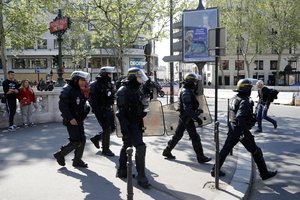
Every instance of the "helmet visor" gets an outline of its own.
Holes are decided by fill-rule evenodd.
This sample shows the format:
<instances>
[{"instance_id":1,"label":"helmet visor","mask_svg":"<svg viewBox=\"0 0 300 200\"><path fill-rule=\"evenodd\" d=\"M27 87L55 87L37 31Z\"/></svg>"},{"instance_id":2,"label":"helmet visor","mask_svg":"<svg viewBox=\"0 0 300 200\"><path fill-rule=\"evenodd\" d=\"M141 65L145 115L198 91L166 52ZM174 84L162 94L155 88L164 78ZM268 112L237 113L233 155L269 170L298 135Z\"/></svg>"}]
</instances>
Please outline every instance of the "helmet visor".
<instances>
[{"instance_id":1,"label":"helmet visor","mask_svg":"<svg viewBox=\"0 0 300 200\"><path fill-rule=\"evenodd\" d=\"M144 82L146 82L148 79L147 75L145 74L143 70L140 69L137 73L136 75L138 79L140 79Z\"/></svg>"}]
</instances>

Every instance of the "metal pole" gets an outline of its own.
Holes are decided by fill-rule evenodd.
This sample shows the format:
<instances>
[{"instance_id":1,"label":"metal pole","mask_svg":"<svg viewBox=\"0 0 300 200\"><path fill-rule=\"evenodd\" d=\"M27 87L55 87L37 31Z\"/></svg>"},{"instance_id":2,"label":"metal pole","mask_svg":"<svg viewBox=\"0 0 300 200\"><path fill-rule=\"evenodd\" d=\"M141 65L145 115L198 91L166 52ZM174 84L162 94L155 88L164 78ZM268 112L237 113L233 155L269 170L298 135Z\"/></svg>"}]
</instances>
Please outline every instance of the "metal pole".
<instances>
[{"instance_id":1,"label":"metal pole","mask_svg":"<svg viewBox=\"0 0 300 200\"><path fill-rule=\"evenodd\" d=\"M63 80L62 76L63 78L62 63L62 42L63 38L62 40L62 35L59 35L57 39L59 48L58 61L57 74L58 72L58 84L59 86L63 86Z\"/></svg>"},{"instance_id":2,"label":"metal pole","mask_svg":"<svg viewBox=\"0 0 300 200\"><path fill-rule=\"evenodd\" d=\"M215 167L215 188L218 189L219 189L219 133L218 110L218 64L220 52L219 47L220 49L220 29L218 28L216 28L216 48L215 67L215 135L216 149L215 156L216 160Z\"/></svg>"},{"instance_id":3,"label":"metal pole","mask_svg":"<svg viewBox=\"0 0 300 200\"><path fill-rule=\"evenodd\" d=\"M133 200L133 192L132 175L132 156L133 150L130 146L126 151L127 155L127 200Z\"/></svg>"},{"instance_id":4,"label":"metal pole","mask_svg":"<svg viewBox=\"0 0 300 200\"><path fill-rule=\"evenodd\" d=\"M174 1L170 0L170 56L173 56L173 2ZM172 62L170 62L170 104L174 103L174 72L174 63Z\"/></svg>"}]
</instances>

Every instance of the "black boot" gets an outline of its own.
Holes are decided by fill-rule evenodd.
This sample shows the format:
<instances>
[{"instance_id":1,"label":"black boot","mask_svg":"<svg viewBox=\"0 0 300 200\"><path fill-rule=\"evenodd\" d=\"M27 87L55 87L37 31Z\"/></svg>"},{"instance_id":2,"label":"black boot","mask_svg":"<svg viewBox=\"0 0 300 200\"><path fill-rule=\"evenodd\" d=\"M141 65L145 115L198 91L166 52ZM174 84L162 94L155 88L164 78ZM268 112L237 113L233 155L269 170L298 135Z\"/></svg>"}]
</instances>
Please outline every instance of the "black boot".
<instances>
[{"instance_id":1,"label":"black boot","mask_svg":"<svg viewBox=\"0 0 300 200\"><path fill-rule=\"evenodd\" d=\"M168 159L176 159L176 157L171 153L171 149L168 147L166 147L163 152L162 155L166 157Z\"/></svg>"},{"instance_id":2,"label":"black boot","mask_svg":"<svg viewBox=\"0 0 300 200\"><path fill-rule=\"evenodd\" d=\"M137 177L137 181L140 186L144 188L149 188L151 184L149 182L145 174L145 162L146 146L144 145L136 148L136 157L135 155L136 169L138 174Z\"/></svg>"},{"instance_id":3,"label":"black boot","mask_svg":"<svg viewBox=\"0 0 300 200\"><path fill-rule=\"evenodd\" d=\"M123 146L120 152L119 163L119 168L118 168L116 176L120 178L127 178L127 167L126 162L127 164L127 157L126 150Z\"/></svg>"},{"instance_id":4,"label":"black boot","mask_svg":"<svg viewBox=\"0 0 300 200\"><path fill-rule=\"evenodd\" d=\"M268 171L263 155L263 154L260 148L256 148L258 149L252 154L253 156L253 158L258 168L260 175L262 179L262 180L266 180L273 177L277 174L277 171Z\"/></svg>"},{"instance_id":5,"label":"black boot","mask_svg":"<svg viewBox=\"0 0 300 200\"><path fill-rule=\"evenodd\" d=\"M87 168L88 166L89 165L80 159L75 159L74 157L73 162L73 164L71 164L75 167L83 168Z\"/></svg>"},{"instance_id":6,"label":"black boot","mask_svg":"<svg viewBox=\"0 0 300 200\"><path fill-rule=\"evenodd\" d=\"M205 163L211 161L211 158L204 155L202 146L200 138L199 141L193 141L192 139L192 142L193 148L197 156L197 161L200 163Z\"/></svg>"},{"instance_id":7,"label":"black boot","mask_svg":"<svg viewBox=\"0 0 300 200\"><path fill-rule=\"evenodd\" d=\"M162 154L164 156L168 159L176 159L176 158L171 152L174 147L175 147L178 142L177 137L176 139L174 135L172 139L168 141L168 145L167 146L164 150Z\"/></svg>"},{"instance_id":8,"label":"black boot","mask_svg":"<svg viewBox=\"0 0 300 200\"><path fill-rule=\"evenodd\" d=\"M100 133L97 135L96 135L90 139L91 141L98 150L100 147L99 142L102 138L102 132L98 132Z\"/></svg>"},{"instance_id":9,"label":"black boot","mask_svg":"<svg viewBox=\"0 0 300 200\"><path fill-rule=\"evenodd\" d=\"M215 177L215 165L214 165L210 172L212 177ZM223 171L219 170L219 177L225 176L226 175Z\"/></svg>"},{"instance_id":10,"label":"black boot","mask_svg":"<svg viewBox=\"0 0 300 200\"><path fill-rule=\"evenodd\" d=\"M82 158L85 146L85 139L83 139L80 144L78 148L75 149L73 162L73 166L76 167L87 168L88 166L88 164L82 161Z\"/></svg>"},{"instance_id":11,"label":"black boot","mask_svg":"<svg viewBox=\"0 0 300 200\"><path fill-rule=\"evenodd\" d=\"M60 151L59 151L52 155L55 157L55 158L58 164L62 166L65 166L65 161L64 157L76 148L79 143L75 142L69 142L66 146L62 146Z\"/></svg>"},{"instance_id":12,"label":"black boot","mask_svg":"<svg viewBox=\"0 0 300 200\"><path fill-rule=\"evenodd\" d=\"M102 139L102 153L103 155L112 157L116 155L109 149L110 141L110 131L111 133L110 129L106 129L108 130L103 130Z\"/></svg>"}]
</instances>

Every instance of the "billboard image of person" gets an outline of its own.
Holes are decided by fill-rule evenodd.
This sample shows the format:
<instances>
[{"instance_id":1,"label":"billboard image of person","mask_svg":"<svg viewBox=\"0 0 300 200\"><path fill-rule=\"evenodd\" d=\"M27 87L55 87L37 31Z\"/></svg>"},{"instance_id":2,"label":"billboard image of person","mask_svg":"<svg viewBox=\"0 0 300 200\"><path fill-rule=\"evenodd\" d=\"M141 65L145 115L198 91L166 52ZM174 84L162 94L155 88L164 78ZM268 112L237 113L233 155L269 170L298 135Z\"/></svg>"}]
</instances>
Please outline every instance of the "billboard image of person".
<instances>
[{"instance_id":1,"label":"billboard image of person","mask_svg":"<svg viewBox=\"0 0 300 200\"><path fill-rule=\"evenodd\" d=\"M208 30L214 28L218 27L218 9L206 9L208 10L203 10L183 11L183 37L184 35L183 42L183 62L214 62L214 57L208 55Z\"/></svg>"}]
</instances>

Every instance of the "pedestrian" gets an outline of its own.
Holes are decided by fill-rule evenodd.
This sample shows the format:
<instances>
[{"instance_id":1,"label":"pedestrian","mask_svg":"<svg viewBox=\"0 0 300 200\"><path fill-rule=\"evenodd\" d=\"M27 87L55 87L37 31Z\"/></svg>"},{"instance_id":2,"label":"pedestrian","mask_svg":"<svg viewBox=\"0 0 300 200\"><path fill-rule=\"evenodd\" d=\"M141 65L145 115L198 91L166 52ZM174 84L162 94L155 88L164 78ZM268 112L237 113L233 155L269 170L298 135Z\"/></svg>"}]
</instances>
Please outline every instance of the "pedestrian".
<instances>
[{"instance_id":1,"label":"pedestrian","mask_svg":"<svg viewBox=\"0 0 300 200\"><path fill-rule=\"evenodd\" d=\"M101 132L90 139L97 149L101 148L100 147L99 142L102 138L102 154L106 156L112 156L116 155L110 150L110 134L112 133L112 129L111 121L114 121L114 114L112 106L113 106L115 98L115 94L114 87L111 81L112 73L116 72L114 67L102 67L99 73L96 77L96 81L92 82L90 85L90 99L89 101L92 108L92 112L94 113L96 118L98 122L102 128L102 134Z\"/></svg>"},{"instance_id":2,"label":"pedestrian","mask_svg":"<svg viewBox=\"0 0 300 200\"><path fill-rule=\"evenodd\" d=\"M65 156L74 150L75 150L73 162L72 166L76 167L87 168L88 164L83 161L82 160L83 153L85 148L86 138L84 130L84 120L87 115L89 110L86 104L86 99L83 93L82 89L89 80L89 73L81 71L73 71L68 82L63 88L59 97L59 107L63 119L63 123L67 128L69 136L69 143L66 145L61 147L61 150L54 154L54 156L59 165L65 166Z\"/></svg>"},{"instance_id":3,"label":"pedestrian","mask_svg":"<svg viewBox=\"0 0 300 200\"><path fill-rule=\"evenodd\" d=\"M142 84L148 80L148 78L142 70L138 68L133 67L128 69L127 79L123 81L123 86L120 87L116 94L116 97L118 110L116 115L120 123L123 144L120 153L119 162L119 166L117 172L117 177L122 178L127 178L127 171L126 164L127 160L126 149L133 146L136 148L135 160L137 173L137 181L140 186L144 188L149 188L150 184L145 174L145 164L146 146L143 140L142 124L140 123L146 115L147 113L144 112L144 106L142 103L140 87Z\"/></svg>"},{"instance_id":4,"label":"pedestrian","mask_svg":"<svg viewBox=\"0 0 300 200\"><path fill-rule=\"evenodd\" d=\"M271 102L271 90L267 87L265 86L263 81L262 80L258 80L256 84L258 91L258 96L259 98L256 110L257 115L258 128L255 132L255 133L259 133L262 132L262 119L264 119L272 123L275 129L277 128L277 121L276 121L267 115Z\"/></svg>"},{"instance_id":5,"label":"pedestrian","mask_svg":"<svg viewBox=\"0 0 300 200\"><path fill-rule=\"evenodd\" d=\"M251 153L256 164L258 168L260 175L263 180L269 179L277 174L277 171L268 171L263 155L262 150L257 146L253 136L250 131L250 130L254 125L256 121L253 111L254 102L250 98L251 93L252 85L251 81L247 79L240 79L237 84L237 89L233 91L238 92L234 97L230 99L229 108L229 115L228 132L226 140L223 147L220 152L219 161L219 170L221 168L227 156L237 143L240 141L247 150L247 151ZM215 164L211 171L211 176L215 177ZM225 173L220 170L219 173L219 176L225 176Z\"/></svg>"},{"instance_id":6,"label":"pedestrian","mask_svg":"<svg viewBox=\"0 0 300 200\"><path fill-rule=\"evenodd\" d=\"M17 96L19 92L19 86L17 81L15 81L15 75L14 71L9 71L8 70L7 79L3 81L3 84L2 84L5 97L5 100L7 112L9 116L9 125L8 130L10 131L14 131L18 128L14 123L14 118L16 111L17 105L16 107L16 102Z\"/></svg>"},{"instance_id":7,"label":"pedestrian","mask_svg":"<svg viewBox=\"0 0 300 200\"><path fill-rule=\"evenodd\" d=\"M32 115L33 105L36 101L35 93L34 92L30 86L28 80L23 80L20 88L19 91L18 100L19 98L20 105L23 121L23 126L25 127L34 125L32 121Z\"/></svg>"},{"instance_id":8,"label":"pedestrian","mask_svg":"<svg viewBox=\"0 0 300 200\"><path fill-rule=\"evenodd\" d=\"M199 107L199 103L197 99L195 94L195 90L197 86L198 80L198 75L193 73L189 73L184 76L183 86L180 90L179 95L179 119L175 134L172 138L168 143L167 147L163 151L162 155L169 159L173 159L177 158L170 152L175 148L176 144L180 141L186 129L191 139L193 148L196 154L197 160L200 163L204 163L208 162L212 159L204 155L203 148L201 143L201 139L199 135L196 130L195 121L198 125L202 125L202 120L198 117L203 111Z\"/></svg>"},{"instance_id":9,"label":"pedestrian","mask_svg":"<svg viewBox=\"0 0 300 200\"><path fill-rule=\"evenodd\" d=\"M46 84L45 91L53 91L54 87L53 81L52 80L48 80Z\"/></svg>"},{"instance_id":10,"label":"pedestrian","mask_svg":"<svg viewBox=\"0 0 300 200\"><path fill-rule=\"evenodd\" d=\"M47 86L44 80L43 79L42 77L39 81L38 86L37 84L37 89L40 91L44 91L45 90Z\"/></svg>"}]
</instances>

